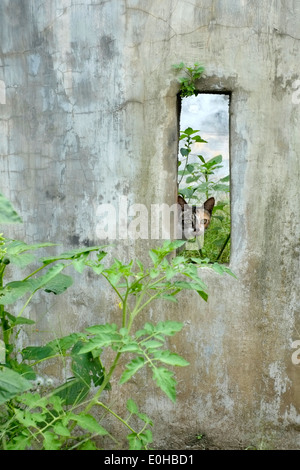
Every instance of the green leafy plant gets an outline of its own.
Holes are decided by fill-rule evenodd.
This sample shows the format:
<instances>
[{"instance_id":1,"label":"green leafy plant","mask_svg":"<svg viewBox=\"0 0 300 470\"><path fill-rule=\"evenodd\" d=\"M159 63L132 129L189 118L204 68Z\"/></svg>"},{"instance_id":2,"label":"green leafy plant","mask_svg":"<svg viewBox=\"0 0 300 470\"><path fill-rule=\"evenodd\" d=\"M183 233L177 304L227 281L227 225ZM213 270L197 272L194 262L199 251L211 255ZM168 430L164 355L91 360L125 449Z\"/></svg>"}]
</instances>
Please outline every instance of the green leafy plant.
<instances>
[{"instance_id":1,"label":"green leafy plant","mask_svg":"<svg viewBox=\"0 0 300 470\"><path fill-rule=\"evenodd\" d=\"M198 260L196 265L186 264L184 257L169 257L182 242L165 242L163 246L149 251L151 264L146 266L139 260L125 264L116 258L112 264L105 266L104 259L107 254L107 247L99 246L73 250L53 256L39 258L39 267L17 281L6 282L7 269L12 265L22 270L37 262L35 254L39 249L54 246L50 243L28 245L23 242L2 238L0 250L0 324L2 332L2 346L0 370L0 442L3 449L15 450L30 449L94 449L100 447L96 440L111 439L115 446L121 445L118 439L110 433L102 422L104 417L110 415L126 428L129 449L146 449L152 441L152 420L139 410L136 403L130 398L127 402L124 418L117 414L103 398L103 392L110 389L111 382L121 358L128 357L119 381L121 385L126 383L144 367L150 368L154 382L173 402L176 398L176 381L172 367L188 366L188 362L178 354L166 348L166 340L183 329L182 323L173 321L146 322L142 328L135 329L136 318L156 299L177 302L177 295L183 290L195 290L203 300L207 300L207 289L198 274L198 269L208 264ZM62 273L67 268L73 268L80 273L87 268L106 279L119 303L119 313L115 323L90 326L84 331L57 338L42 346L28 346L18 351L16 345L16 339L23 328L32 326L35 322L24 315L33 297L39 293L60 295L73 284L72 276ZM72 374L65 382L57 386L36 389L38 365L46 361L57 361L57 367L62 366ZM101 358L105 349L111 349L112 360L104 365ZM210 266L217 272L232 274L229 269L216 264ZM131 423L133 416L140 424L137 430ZM21 299L25 300L23 306L16 311L16 304L20 304ZM100 418L95 416L95 410L102 411ZM8 313L8 307L14 309Z\"/></svg>"},{"instance_id":2,"label":"green leafy plant","mask_svg":"<svg viewBox=\"0 0 300 470\"><path fill-rule=\"evenodd\" d=\"M212 196L219 199L214 208L212 221L205 235L205 244L200 253L201 258L208 258L212 260L225 263L229 261L230 247L230 208L228 195L230 191L229 183L230 179L229 175L221 178L216 178L216 170L222 168L222 155L218 155L206 161L202 155L196 155L197 161L193 162L189 161L193 143L208 143L198 134L200 130L195 130L190 127L180 132L180 142L183 141L184 146L180 148L181 159L178 163L179 167L183 166L183 169L178 169L178 191L187 202L196 205ZM197 251L189 250L186 257L197 256ZM222 195L221 199L217 198L220 193Z\"/></svg>"},{"instance_id":3,"label":"green leafy plant","mask_svg":"<svg viewBox=\"0 0 300 470\"><path fill-rule=\"evenodd\" d=\"M5 224L17 223L21 223L22 221L21 217L18 214L9 200L1 193L0 194L0 223Z\"/></svg>"},{"instance_id":4,"label":"green leafy plant","mask_svg":"<svg viewBox=\"0 0 300 470\"><path fill-rule=\"evenodd\" d=\"M185 75L181 77L179 77L179 81L181 85L180 88L180 93L181 97L186 97L196 95L199 93L196 87L196 83L204 72L204 67L199 64L200 63L195 63L193 67L188 67L185 63L181 62L181 63L172 65L174 69L179 72L184 71Z\"/></svg>"},{"instance_id":5,"label":"green leafy plant","mask_svg":"<svg viewBox=\"0 0 300 470\"><path fill-rule=\"evenodd\" d=\"M183 141L184 146L180 148L181 159L178 162L178 193L189 203L196 205L200 203L212 196L216 197L222 194L222 198L217 203L214 208L212 221L205 235L205 246L201 249L189 250L185 252L186 259L193 257L208 258L214 261L225 263L229 262L230 250L230 229L231 225L230 220L230 202L229 197L230 189L229 185L230 179L229 175L222 178L216 179L215 171L222 167L222 155L218 155L206 161L202 155L197 155L198 162L190 162L191 146L196 143L208 143L198 134L200 130L195 130L190 127L180 131L179 142ZM199 91L196 86L197 82L202 76L204 69L199 63L195 63L193 67L189 67L183 62L173 65L173 69L179 72L184 71L186 75L179 77L180 87L180 94L181 98L185 98L198 95Z\"/></svg>"},{"instance_id":6,"label":"green leafy plant","mask_svg":"<svg viewBox=\"0 0 300 470\"><path fill-rule=\"evenodd\" d=\"M183 131L180 132L180 141L184 140L184 147L179 148L182 159L178 161L178 166L184 165L183 169L178 171L178 180L179 194L188 199L189 201L194 199L195 203L199 202L199 192L200 194L200 199L202 194L207 198L221 192L229 193L229 174L225 177L221 178L216 181L214 177L216 170L222 168L222 155L218 155L205 162L203 155L196 155L198 161L191 163L189 159L191 151L191 146L195 143L208 143L196 133L200 132L189 127Z\"/></svg>"}]
</instances>

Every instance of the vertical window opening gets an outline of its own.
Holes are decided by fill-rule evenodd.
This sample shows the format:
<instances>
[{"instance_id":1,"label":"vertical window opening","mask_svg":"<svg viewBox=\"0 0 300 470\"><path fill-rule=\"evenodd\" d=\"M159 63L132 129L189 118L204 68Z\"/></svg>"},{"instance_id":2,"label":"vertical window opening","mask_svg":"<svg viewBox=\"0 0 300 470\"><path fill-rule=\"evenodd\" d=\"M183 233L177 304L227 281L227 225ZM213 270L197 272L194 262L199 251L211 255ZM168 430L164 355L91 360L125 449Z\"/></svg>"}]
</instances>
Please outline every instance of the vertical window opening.
<instances>
[{"instance_id":1,"label":"vertical window opening","mask_svg":"<svg viewBox=\"0 0 300 470\"><path fill-rule=\"evenodd\" d=\"M230 255L231 226L230 219L230 190L229 119L230 93L199 93L192 96L180 98L179 109L179 119L180 127L178 161L178 186L179 202L184 202L184 206L191 211L184 211L184 222L185 228L190 224L192 229L183 237L187 240L185 247L184 256L190 259L197 258L208 259L212 262L229 263Z\"/></svg>"}]
</instances>

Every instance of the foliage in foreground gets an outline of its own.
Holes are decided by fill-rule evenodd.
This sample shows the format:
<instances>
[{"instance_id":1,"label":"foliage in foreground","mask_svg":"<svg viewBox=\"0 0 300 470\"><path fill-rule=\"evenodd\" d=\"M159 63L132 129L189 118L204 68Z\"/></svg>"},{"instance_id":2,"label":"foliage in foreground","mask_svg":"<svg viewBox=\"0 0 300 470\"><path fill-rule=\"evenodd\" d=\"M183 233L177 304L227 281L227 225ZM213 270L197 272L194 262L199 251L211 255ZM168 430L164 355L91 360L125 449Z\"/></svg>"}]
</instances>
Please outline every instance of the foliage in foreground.
<instances>
[{"instance_id":1,"label":"foliage in foreground","mask_svg":"<svg viewBox=\"0 0 300 470\"><path fill-rule=\"evenodd\" d=\"M207 288L199 276L199 268L209 267L219 273L232 273L227 267L195 258L189 264L183 256L173 256L175 250L182 245L182 241L165 242L163 246L149 251L149 263L145 264L138 260L125 264L117 258L107 266L104 262L109 249L103 246L86 247L65 252L54 256L37 258L38 251L55 245L51 243L41 243L29 245L22 241L13 240L0 236L0 326L1 330L0 349L0 448L7 450L42 449L48 450L69 449L96 449L105 446L105 439L111 439L117 449L120 444L120 436L113 436L102 421L108 414L127 429L128 448L133 450L147 449L152 441L152 421L146 414L141 412L133 399L128 398L122 417L111 408L104 393L111 388L111 380L122 357L126 359L119 382L121 386L125 384L143 368L148 367L157 386L172 401L176 401L176 380L173 368L187 366L188 362L178 354L169 350L166 345L167 339L181 331L183 324L172 320L160 321L154 323L147 321L142 328L136 329L136 320L154 300L177 302L177 295L184 290L194 290L205 302L208 297ZM17 339L23 329L32 327L35 323L30 316L30 303L35 295L61 295L73 284L73 278L63 272L67 267L81 273L87 268L106 280L119 304L115 322L90 326L84 332L74 332L66 336L55 339L42 346L28 346L19 351L17 347ZM57 360L57 368L64 367L64 375L70 370L70 378L56 387L52 378L41 379L38 375L40 363ZM0 193L0 223L20 223L20 218L9 201ZM14 266L13 274L19 269L19 279L7 282L6 278L12 275L9 266ZM102 359L106 348L110 350L108 363L104 364Z\"/></svg>"},{"instance_id":2,"label":"foliage in foreground","mask_svg":"<svg viewBox=\"0 0 300 470\"><path fill-rule=\"evenodd\" d=\"M141 412L133 399L128 399L121 416L112 409L107 401L107 393L102 393L111 388L111 380L122 357L127 358L119 381L120 385L125 384L144 367L148 367L158 388L174 402L176 398L176 380L173 368L189 365L186 359L166 348L166 340L180 331L183 327L182 323L170 320L153 323L147 321L142 328L136 329L136 319L155 299L177 302L177 295L183 290L194 290L202 299L207 300L207 289L198 274L198 268L209 265L195 260L194 264L188 264L182 256L170 257L182 241L165 242L163 246L150 251L150 264L146 266L138 260L125 264L116 259L106 267L104 260L108 251L107 247L97 246L68 251L55 256L40 258L38 268L35 254L40 249L53 245L49 243L29 245L21 241L12 240L1 237L0 260L0 323L2 334L0 345L0 448L10 450L37 449L102 449L109 438L117 449L120 444L120 436L112 435L101 417L111 416L126 428L129 449L147 449L152 441L152 421L147 415ZM115 322L90 326L84 332L74 332L61 338L57 338L41 346L28 346L19 352L16 346L16 339L24 327L31 327L35 323L30 317L30 300L39 292L50 295L60 295L73 284L72 276L62 273L68 266L81 273L87 268L106 280L119 304ZM48 377L45 384L38 376L38 367L41 362L58 360L57 366L71 371L70 376L65 382L54 388L53 379ZM30 274L15 281L6 282L7 271L11 265L27 272L33 262L36 268ZM208 266L220 273L231 273L228 268L215 264ZM110 363L102 363L103 351L110 349ZM23 306L15 311L23 298Z\"/></svg>"}]
</instances>

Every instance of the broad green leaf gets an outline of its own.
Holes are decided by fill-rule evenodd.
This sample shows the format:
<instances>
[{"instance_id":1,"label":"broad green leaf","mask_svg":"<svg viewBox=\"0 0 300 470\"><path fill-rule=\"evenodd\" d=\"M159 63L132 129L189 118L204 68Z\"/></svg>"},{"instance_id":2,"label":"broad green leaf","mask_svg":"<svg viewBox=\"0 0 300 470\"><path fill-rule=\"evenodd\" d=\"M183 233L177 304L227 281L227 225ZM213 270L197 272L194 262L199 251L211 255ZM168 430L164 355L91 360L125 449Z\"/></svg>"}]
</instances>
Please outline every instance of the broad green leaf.
<instances>
[{"instance_id":1,"label":"broad green leaf","mask_svg":"<svg viewBox=\"0 0 300 470\"><path fill-rule=\"evenodd\" d=\"M86 266L86 261L89 254L89 252L84 252L79 258L75 258L72 263L76 271L80 272L81 274L84 270Z\"/></svg>"},{"instance_id":2,"label":"broad green leaf","mask_svg":"<svg viewBox=\"0 0 300 470\"><path fill-rule=\"evenodd\" d=\"M224 274L225 273L229 274L235 278L236 278L236 276L227 266L221 265L217 263L214 263L212 266L213 270L218 273L220 274Z\"/></svg>"},{"instance_id":3,"label":"broad green leaf","mask_svg":"<svg viewBox=\"0 0 300 470\"><path fill-rule=\"evenodd\" d=\"M26 430L22 430L22 432L7 443L6 446L7 450L24 450L29 449L31 445L32 435Z\"/></svg>"},{"instance_id":4,"label":"broad green leaf","mask_svg":"<svg viewBox=\"0 0 300 470\"><path fill-rule=\"evenodd\" d=\"M14 316L7 312L5 312L6 317L11 321L9 322L13 325L28 324L35 324L35 321L26 318L21 316L17 317Z\"/></svg>"},{"instance_id":5,"label":"broad green leaf","mask_svg":"<svg viewBox=\"0 0 300 470\"><path fill-rule=\"evenodd\" d=\"M5 224L18 223L22 223L22 219L21 218L18 214L9 200L1 193L0 194L0 223Z\"/></svg>"},{"instance_id":6,"label":"broad green leaf","mask_svg":"<svg viewBox=\"0 0 300 470\"><path fill-rule=\"evenodd\" d=\"M151 426L153 426L153 423L151 419L144 413L142 413L138 412L137 415L140 419Z\"/></svg>"},{"instance_id":7,"label":"broad green leaf","mask_svg":"<svg viewBox=\"0 0 300 470\"><path fill-rule=\"evenodd\" d=\"M166 254L181 247L185 242L181 240L177 240L169 241L165 240L163 244L162 250L166 252Z\"/></svg>"},{"instance_id":8,"label":"broad green leaf","mask_svg":"<svg viewBox=\"0 0 300 470\"><path fill-rule=\"evenodd\" d=\"M230 190L229 185L223 184L215 184L214 186L214 190L217 191L221 191L228 192Z\"/></svg>"},{"instance_id":9,"label":"broad green leaf","mask_svg":"<svg viewBox=\"0 0 300 470\"><path fill-rule=\"evenodd\" d=\"M122 384L128 381L138 370L144 366L145 362L144 358L142 357L138 357L136 358L135 358L130 362L126 365L126 368L122 375L120 379L120 384Z\"/></svg>"},{"instance_id":10,"label":"broad green leaf","mask_svg":"<svg viewBox=\"0 0 300 470\"><path fill-rule=\"evenodd\" d=\"M193 182L198 181L198 176L190 176L186 179L186 183L188 184Z\"/></svg>"},{"instance_id":11,"label":"broad green leaf","mask_svg":"<svg viewBox=\"0 0 300 470\"><path fill-rule=\"evenodd\" d=\"M212 165L218 164L222 163L222 159L223 159L222 155L217 155L206 162L207 164Z\"/></svg>"},{"instance_id":12,"label":"broad green leaf","mask_svg":"<svg viewBox=\"0 0 300 470\"><path fill-rule=\"evenodd\" d=\"M95 433L102 436L107 435L108 433L97 421L92 415L86 414L83 412L76 415L73 415L74 420L76 421L79 426L88 431L92 433Z\"/></svg>"},{"instance_id":13,"label":"broad green leaf","mask_svg":"<svg viewBox=\"0 0 300 470\"><path fill-rule=\"evenodd\" d=\"M101 274L103 271L105 267L103 264L92 264L91 266L93 270L96 274Z\"/></svg>"},{"instance_id":14,"label":"broad green leaf","mask_svg":"<svg viewBox=\"0 0 300 470\"><path fill-rule=\"evenodd\" d=\"M158 256L155 252L154 250L150 250L149 253L149 254L154 265L157 265L159 261L159 257Z\"/></svg>"},{"instance_id":15,"label":"broad green leaf","mask_svg":"<svg viewBox=\"0 0 300 470\"><path fill-rule=\"evenodd\" d=\"M171 336L180 331L183 327L183 323L179 322L171 321L166 321L164 322L159 322L156 326L148 322L144 325L143 329L139 330L135 333L136 338L147 335L150 336L154 336L156 340L165 341L161 335Z\"/></svg>"},{"instance_id":16,"label":"broad green leaf","mask_svg":"<svg viewBox=\"0 0 300 470\"><path fill-rule=\"evenodd\" d=\"M172 259L172 264L175 266L181 265L181 264L185 263L185 257L181 256L178 256Z\"/></svg>"},{"instance_id":17,"label":"broad green leaf","mask_svg":"<svg viewBox=\"0 0 300 470\"><path fill-rule=\"evenodd\" d=\"M82 334L78 333L73 333L64 337L53 340L43 346L31 346L27 347L22 350L22 355L24 360L40 360L51 357L57 354L64 355L66 351L72 347L81 337L82 339Z\"/></svg>"},{"instance_id":18,"label":"broad green leaf","mask_svg":"<svg viewBox=\"0 0 300 470\"><path fill-rule=\"evenodd\" d=\"M137 338L138 338L145 335L152 335L152 334L155 330L155 326L152 324L148 322L144 325L143 329L136 331L135 336Z\"/></svg>"},{"instance_id":19,"label":"broad green leaf","mask_svg":"<svg viewBox=\"0 0 300 470\"><path fill-rule=\"evenodd\" d=\"M46 407L48 411L48 403L52 405L54 410L59 414L64 414L63 400L60 397L55 395L51 395L48 399L48 397L44 397L46 398ZM65 418L67 422L67 417L65 417Z\"/></svg>"},{"instance_id":20,"label":"broad green leaf","mask_svg":"<svg viewBox=\"0 0 300 470\"><path fill-rule=\"evenodd\" d=\"M23 268L25 267L34 261L35 259L34 255L33 255L29 253L25 253L25 254L12 255L8 255L7 258L9 259L10 263L15 265L21 268Z\"/></svg>"},{"instance_id":21,"label":"broad green leaf","mask_svg":"<svg viewBox=\"0 0 300 470\"><path fill-rule=\"evenodd\" d=\"M76 378L69 381L54 390L53 393L54 395L59 397L67 406L71 405L75 405L81 403L86 397L90 391L90 387L81 380Z\"/></svg>"},{"instance_id":22,"label":"broad green leaf","mask_svg":"<svg viewBox=\"0 0 300 470\"><path fill-rule=\"evenodd\" d=\"M145 431L139 434L139 436L141 440L144 445L144 446L151 443L153 439L152 432L150 429L145 429Z\"/></svg>"},{"instance_id":23,"label":"broad green leaf","mask_svg":"<svg viewBox=\"0 0 300 470\"><path fill-rule=\"evenodd\" d=\"M46 247L57 246L56 244L50 243L41 243L33 244L29 245L22 241L14 240L8 240L5 246L8 255L15 255L28 251L34 251L38 249Z\"/></svg>"},{"instance_id":24,"label":"broad green leaf","mask_svg":"<svg viewBox=\"0 0 300 470\"><path fill-rule=\"evenodd\" d=\"M155 349L160 348L163 344L162 342L155 340L149 340L147 341L142 343L143 347L145 347L147 349Z\"/></svg>"},{"instance_id":25,"label":"broad green leaf","mask_svg":"<svg viewBox=\"0 0 300 470\"><path fill-rule=\"evenodd\" d=\"M65 264L61 263L57 263L57 264L48 269L48 271L43 275L32 280L29 279L27 282L31 283L33 289L31 290L36 290L42 288L47 288L47 286L51 281L65 268Z\"/></svg>"},{"instance_id":26,"label":"broad green leaf","mask_svg":"<svg viewBox=\"0 0 300 470\"><path fill-rule=\"evenodd\" d=\"M83 343L82 347L79 352L79 354L85 353L104 347L110 346L115 343L121 343L122 339L121 335L117 331L117 324L106 324L104 325L95 325L86 329L88 333L95 335L95 336L87 341L88 342Z\"/></svg>"},{"instance_id":27,"label":"broad green leaf","mask_svg":"<svg viewBox=\"0 0 300 470\"><path fill-rule=\"evenodd\" d=\"M24 296L27 293L32 291L32 284L26 281L15 281L8 283L5 287L1 288L0 289L0 304L3 305L7 305L11 304L15 302L20 298Z\"/></svg>"},{"instance_id":28,"label":"broad green leaf","mask_svg":"<svg viewBox=\"0 0 300 470\"><path fill-rule=\"evenodd\" d=\"M82 341L78 341L74 346L71 353L72 357L72 370L75 376L76 377L83 381L86 385L91 386L91 380L93 380L95 386L99 386L102 384L104 377L104 369L100 360L99 357L93 357L90 352L85 354L79 354L83 343Z\"/></svg>"},{"instance_id":29,"label":"broad green leaf","mask_svg":"<svg viewBox=\"0 0 300 470\"><path fill-rule=\"evenodd\" d=\"M29 408L33 408L40 407L46 409L48 402L46 397L41 397L39 393L33 393L29 392L18 396L16 399L19 402L26 405Z\"/></svg>"},{"instance_id":30,"label":"broad green leaf","mask_svg":"<svg viewBox=\"0 0 300 470\"><path fill-rule=\"evenodd\" d=\"M194 290L198 291L200 287L205 287L201 281L197 279L196 278L196 282L178 281L174 282L174 287L177 287L181 289Z\"/></svg>"},{"instance_id":31,"label":"broad green leaf","mask_svg":"<svg viewBox=\"0 0 300 470\"><path fill-rule=\"evenodd\" d=\"M179 69L180 70L184 68L185 66L186 65L182 62L179 64L175 64L171 66L175 69Z\"/></svg>"},{"instance_id":32,"label":"broad green leaf","mask_svg":"<svg viewBox=\"0 0 300 470\"><path fill-rule=\"evenodd\" d=\"M184 196L183 197L188 199L192 197L195 191L193 188L180 188L180 192L179 190L180 195Z\"/></svg>"},{"instance_id":33,"label":"broad green leaf","mask_svg":"<svg viewBox=\"0 0 300 470\"><path fill-rule=\"evenodd\" d=\"M195 136L194 138L193 136L193 140L198 143L207 143L207 141L203 139L199 136Z\"/></svg>"},{"instance_id":34,"label":"broad green leaf","mask_svg":"<svg viewBox=\"0 0 300 470\"><path fill-rule=\"evenodd\" d=\"M74 345L79 339L83 338L83 335L79 333L73 333L64 337L55 339L48 343L47 344L46 346L49 346L56 352L63 354L69 349L74 346Z\"/></svg>"},{"instance_id":35,"label":"broad green leaf","mask_svg":"<svg viewBox=\"0 0 300 470\"><path fill-rule=\"evenodd\" d=\"M138 343L134 342L130 342L132 343L125 344L120 350L121 353L128 352L140 352L140 349Z\"/></svg>"},{"instance_id":36,"label":"broad green leaf","mask_svg":"<svg viewBox=\"0 0 300 470\"><path fill-rule=\"evenodd\" d=\"M205 163L205 160L203 156L201 155L197 155L197 157L202 161L200 162Z\"/></svg>"},{"instance_id":37,"label":"broad green leaf","mask_svg":"<svg viewBox=\"0 0 300 470\"><path fill-rule=\"evenodd\" d=\"M22 355L24 360L40 360L54 356L56 353L56 349L48 345L44 345L46 346L31 346L27 347L22 350Z\"/></svg>"},{"instance_id":38,"label":"broad green leaf","mask_svg":"<svg viewBox=\"0 0 300 470\"><path fill-rule=\"evenodd\" d=\"M181 331L182 327L183 327L183 323L179 322L171 321L166 321L164 322L159 322L156 327L157 334L158 333L160 333L169 336L171 336L180 331Z\"/></svg>"},{"instance_id":39,"label":"broad green leaf","mask_svg":"<svg viewBox=\"0 0 300 470\"><path fill-rule=\"evenodd\" d=\"M183 131L183 133L189 136L190 136L198 132L199 132L199 130L195 130L190 127L189 127Z\"/></svg>"},{"instance_id":40,"label":"broad green leaf","mask_svg":"<svg viewBox=\"0 0 300 470\"><path fill-rule=\"evenodd\" d=\"M136 403L135 404L134 400L130 399L127 402L126 407L129 412L133 414L137 414L138 412L138 407Z\"/></svg>"},{"instance_id":41,"label":"broad green leaf","mask_svg":"<svg viewBox=\"0 0 300 470\"><path fill-rule=\"evenodd\" d=\"M158 367L160 368L153 368L153 378L156 383L167 396L174 402L176 401L176 392L175 387L177 383L173 376L174 374L170 371L162 367Z\"/></svg>"},{"instance_id":42,"label":"broad green leaf","mask_svg":"<svg viewBox=\"0 0 300 470\"><path fill-rule=\"evenodd\" d=\"M230 175L228 175L225 177L220 179L220 181L223 183L231 181L230 180Z\"/></svg>"},{"instance_id":43,"label":"broad green leaf","mask_svg":"<svg viewBox=\"0 0 300 470\"><path fill-rule=\"evenodd\" d=\"M129 444L129 450L142 450L143 446L141 441L138 437L138 434L136 433L131 433L127 435L127 437Z\"/></svg>"},{"instance_id":44,"label":"broad green leaf","mask_svg":"<svg viewBox=\"0 0 300 470\"><path fill-rule=\"evenodd\" d=\"M186 86L188 83L188 78L184 77L180 77L179 80L179 81L181 84Z\"/></svg>"},{"instance_id":45,"label":"broad green leaf","mask_svg":"<svg viewBox=\"0 0 300 470\"><path fill-rule=\"evenodd\" d=\"M174 295L164 294L159 297L165 300L171 301L175 303L178 303L178 301Z\"/></svg>"},{"instance_id":46,"label":"broad green leaf","mask_svg":"<svg viewBox=\"0 0 300 470\"><path fill-rule=\"evenodd\" d=\"M62 273L58 274L48 282L46 284L44 287L45 292L49 293L53 293L56 295L58 295L62 293L69 287L73 284L73 280L71 276L66 275Z\"/></svg>"},{"instance_id":47,"label":"broad green leaf","mask_svg":"<svg viewBox=\"0 0 300 470\"><path fill-rule=\"evenodd\" d=\"M194 171L195 165L193 164L188 164L186 167L187 171L190 173L192 173Z\"/></svg>"},{"instance_id":48,"label":"broad green leaf","mask_svg":"<svg viewBox=\"0 0 300 470\"><path fill-rule=\"evenodd\" d=\"M150 273L150 277L153 279L159 276L160 272L160 270L158 269L151 269L149 275Z\"/></svg>"},{"instance_id":49,"label":"broad green leaf","mask_svg":"<svg viewBox=\"0 0 300 470\"><path fill-rule=\"evenodd\" d=\"M23 410L19 409L15 409L14 412L15 412L15 416L19 423L28 428L29 427L35 427L37 426L37 422L39 422L43 421L44 417L42 417L39 413L40 419L36 420L35 417L36 417L36 413L32 413L27 409Z\"/></svg>"},{"instance_id":50,"label":"broad green leaf","mask_svg":"<svg viewBox=\"0 0 300 470\"><path fill-rule=\"evenodd\" d=\"M208 294L205 292L200 290L196 290L196 291L203 300L207 302L208 298Z\"/></svg>"},{"instance_id":51,"label":"broad green leaf","mask_svg":"<svg viewBox=\"0 0 300 470\"><path fill-rule=\"evenodd\" d=\"M78 354L84 354L100 348L111 346L113 342L119 339L118 335L114 340L111 335L107 334L107 335L102 334L104 335L99 335L92 339L88 340L88 342L84 343L80 350Z\"/></svg>"},{"instance_id":52,"label":"broad green leaf","mask_svg":"<svg viewBox=\"0 0 300 470\"><path fill-rule=\"evenodd\" d=\"M62 444L59 439L58 436L53 433L49 431L45 431L43 434L44 439L43 444L44 449L47 450L58 450L60 449Z\"/></svg>"},{"instance_id":53,"label":"broad green leaf","mask_svg":"<svg viewBox=\"0 0 300 470\"><path fill-rule=\"evenodd\" d=\"M184 147L180 149L180 152L183 157L184 155L184 157L189 155L190 151L190 149L184 148Z\"/></svg>"},{"instance_id":54,"label":"broad green leaf","mask_svg":"<svg viewBox=\"0 0 300 470\"><path fill-rule=\"evenodd\" d=\"M95 442L89 440L84 442L78 447L78 450L84 450L88 451L94 450L98 450L97 445L96 446Z\"/></svg>"},{"instance_id":55,"label":"broad green leaf","mask_svg":"<svg viewBox=\"0 0 300 470\"><path fill-rule=\"evenodd\" d=\"M49 269L46 274L33 279L29 279L21 281L15 281L8 283L5 287L0 289L0 305L6 305L14 303L17 300L22 297L27 293L32 293L44 287L64 269L65 265L61 263L59 263Z\"/></svg>"},{"instance_id":56,"label":"broad green leaf","mask_svg":"<svg viewBox=\"0 0 300 470\"><path fill-rule=\"evenodd\" d=\"M169 280L174 277L177 273L176 268L175 270L173 266L168 266L166 269L165 273L166 275L167 280Z\"/></svg>"},{"instance_id":57,"label":"broad green leaf","mask_svg":"<svg viewBox=\"0 0 300 470\"><path fill-rule=\"evenodd\" d=\"M141 433L138 433L138 434L134 432L129 434L127 437L129 444L129 450L139 450L146 449L147 444L150 444L152 441L152 434L151 430L147 429L145 429L145 431Z\"/></svg>"},{"instance_id":58,"label":"broad green leaf","mask_svg":"<svg viewBox=\"0 0 300 470\"><path fill-rule=\"evenodd\" d=\"M182 366L187 366L190 364L185 359L176 353L173 353L167 350L163 351L157 351L153 352L153 358L167 364L175 366L179 366L184 367Z\"/></svg>"},{"instance_id":59,"label":"broad green leaf","mask_svg":"<svg viewBox=\"0 0 300 470\"><path fill-rule=\"evenodd\" d=\"M66 260L78 258L82 255L95 251L100 251L105 246L95 246L91 247L87 247L76 249L61 253L61 254L56 256L50 257L44 257L39 260L45 264L48 264L52 262L62 260ZM106 253L102 251L102 253ZM104 257L103 255L102 258Z\"/></svg>"},{"instance_id":60,"label":"broad green leaf","mask_svg":"<svg viewBox=\"0 0 300 470\"><path fill-rule=\"evenodd\" d=\"M53 427L54 432L59 435L66 437L70 437L70 432L68 428L61 423L63 422L57 422Z\"/></svg>"},{"instance_id":61,"label":"broad green leaf","mask_svg":"<svg viewBox=\"0 0 300 470\"><path fill-rule=\"evenodd\" d=\"M13 398L13 397L30 389L32 385L31 383L16 372L6 367L0 367L0 405Z\"/></svg>"},{"instance_id":62,"label":"broad green leaf","mask_svg":"<svg viewBox=\"0 0 300 470\"><path fill-rule=\"evenodd\" d=\"M35 380L36 378L36 373L33 368L29 365L23 362L19 362L15 361L14 362L13 370L18 373L24 378L28 380Z\"/></svg>"}]
</instances>

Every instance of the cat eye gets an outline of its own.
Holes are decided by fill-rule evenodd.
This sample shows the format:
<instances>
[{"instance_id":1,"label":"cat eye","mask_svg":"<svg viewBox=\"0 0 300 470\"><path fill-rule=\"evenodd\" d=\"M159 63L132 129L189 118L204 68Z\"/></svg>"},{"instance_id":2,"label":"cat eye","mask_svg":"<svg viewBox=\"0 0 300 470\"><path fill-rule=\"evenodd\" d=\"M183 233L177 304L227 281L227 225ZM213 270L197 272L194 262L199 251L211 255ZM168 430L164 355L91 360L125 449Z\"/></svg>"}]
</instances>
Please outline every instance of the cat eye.
<instances>
[{"instance_id":1,"label":"cat eye","mask_svg":"<svg viewBox=\"0 0 300 470\"><path fill-rule=\"evenodd\" d=\"M208 223L208 219L202 219L200 223L201 224L206 225Z\"/></svg>"}]
</instances>

